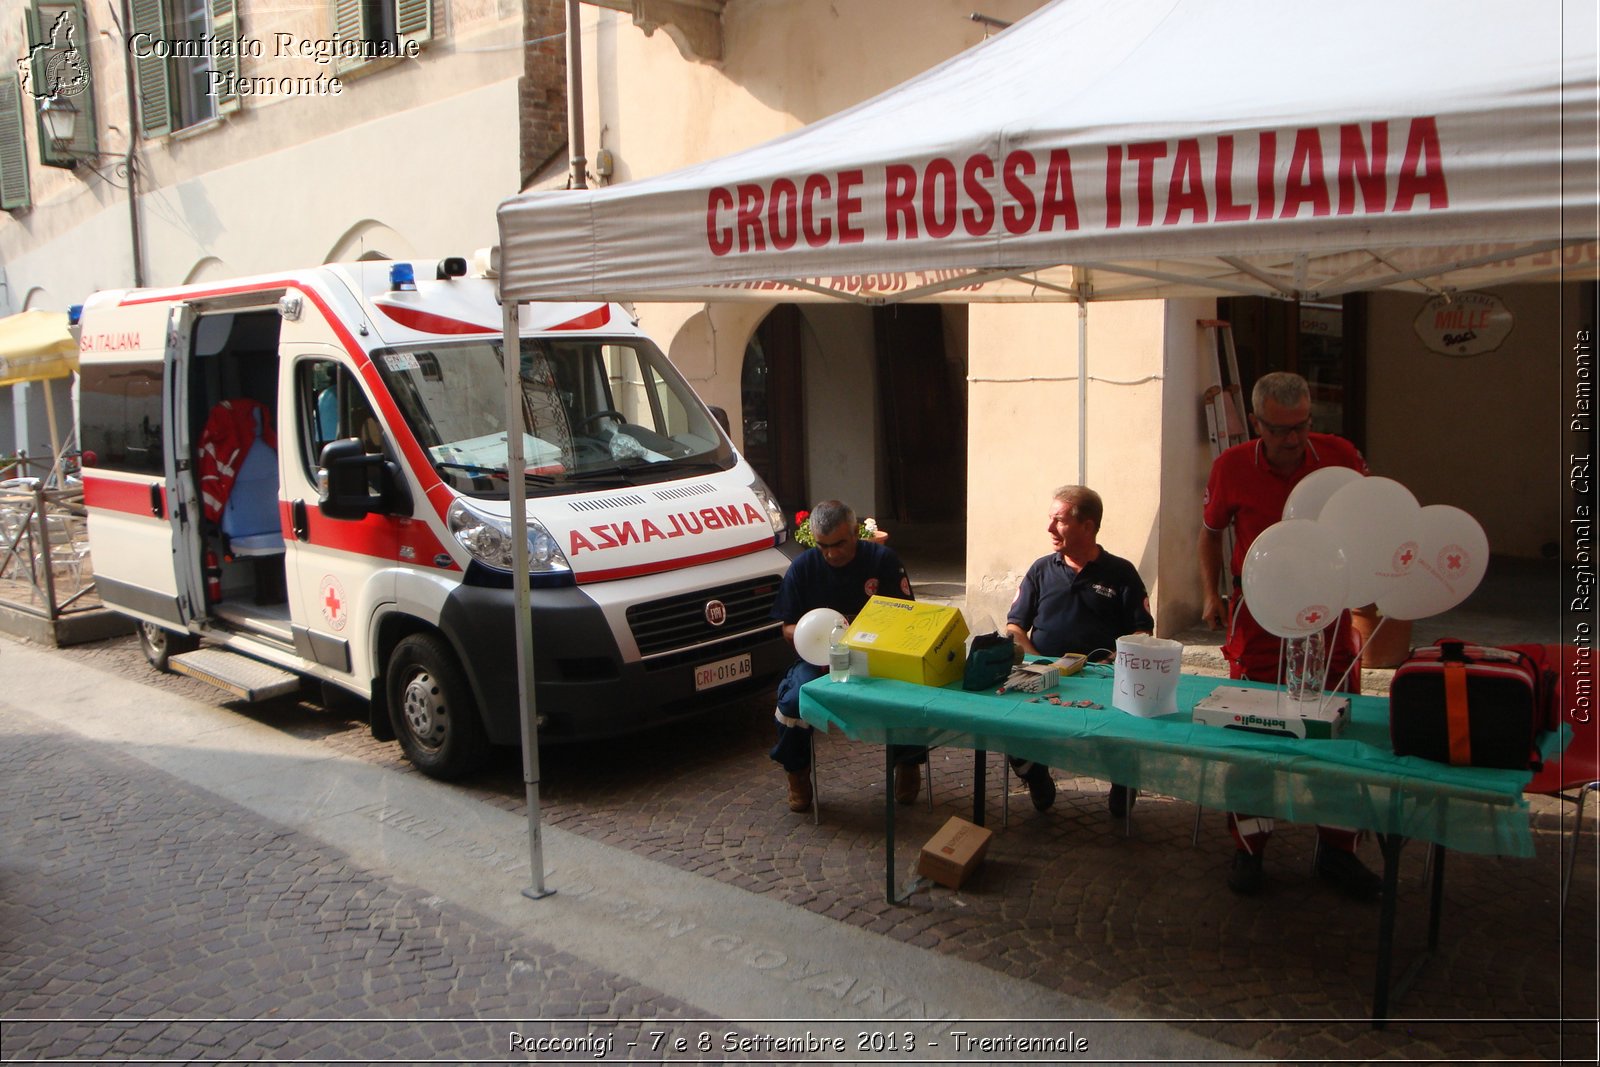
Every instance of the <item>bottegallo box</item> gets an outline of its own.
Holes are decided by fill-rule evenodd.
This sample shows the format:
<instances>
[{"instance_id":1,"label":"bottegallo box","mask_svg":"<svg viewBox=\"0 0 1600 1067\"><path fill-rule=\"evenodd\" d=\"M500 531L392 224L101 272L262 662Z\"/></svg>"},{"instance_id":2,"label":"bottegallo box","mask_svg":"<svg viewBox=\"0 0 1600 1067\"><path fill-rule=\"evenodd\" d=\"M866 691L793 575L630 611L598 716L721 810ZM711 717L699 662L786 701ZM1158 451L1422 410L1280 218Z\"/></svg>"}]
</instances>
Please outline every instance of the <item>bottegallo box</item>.
<instances>
[{"instance_id":1,"label":"bottegallo box","mask_svg":"<svg viewBox=\"0 0 1600 1067\"><path fill-rule=\"evenodd\" d=\"M866 654L868 672L872 677L889 678L927 685L942 686L961 677L965 663L965 646L968 630L959 612L953 608L874 595L856 617L846 636L846 643Z\"/></svg>"}]
</instances>

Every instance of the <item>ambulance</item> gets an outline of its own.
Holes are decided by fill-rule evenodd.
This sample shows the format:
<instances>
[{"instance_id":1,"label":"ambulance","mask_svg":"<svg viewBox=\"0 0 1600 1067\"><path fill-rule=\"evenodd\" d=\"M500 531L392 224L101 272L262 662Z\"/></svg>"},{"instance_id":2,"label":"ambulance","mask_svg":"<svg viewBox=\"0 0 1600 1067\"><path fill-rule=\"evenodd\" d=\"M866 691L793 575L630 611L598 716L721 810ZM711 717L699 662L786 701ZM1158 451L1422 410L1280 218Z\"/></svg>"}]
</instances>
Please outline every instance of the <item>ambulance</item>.
<instances>
[{"instance_id":1,"label":"ambulance","mask_svg":"<svg viewBox=\"0 0 1600 1067\"><path fill-rule=\"evenodd\" d=\"M433 778L456 779L478 767L493 745L520 744L521 721L514 623L510 478L525 484L537 724L543 741L600 739L669 723L763 687L793 660L770 610L788 562L784 513L708 409L622 305L530 304L520 310L518 369L523 471L509 472L503 319L488 255L423 262L370 261L173 288L99 292L84 305L77 326L81 358L80 424L85 504L96 584L103 602L134 619L151 665L205 679L248 701L284 694L309 679L368 700L373 735L399 741L408 759Z\"/></svg>"}]
</instances>

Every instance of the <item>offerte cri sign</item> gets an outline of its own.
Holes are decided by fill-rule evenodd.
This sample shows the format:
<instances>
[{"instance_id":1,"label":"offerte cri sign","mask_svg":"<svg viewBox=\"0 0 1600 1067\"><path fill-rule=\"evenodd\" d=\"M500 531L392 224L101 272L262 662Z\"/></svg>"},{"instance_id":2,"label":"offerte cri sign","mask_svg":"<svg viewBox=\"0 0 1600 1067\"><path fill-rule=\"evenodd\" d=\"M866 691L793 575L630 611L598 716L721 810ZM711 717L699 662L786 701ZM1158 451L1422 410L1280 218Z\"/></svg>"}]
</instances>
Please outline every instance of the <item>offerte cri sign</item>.
<instances>
[{"instance_id":1,"label":"offerte cri sign","mask_svg":"<svg viewBox=\"0 0 1600 1067\"><path fill-rule=\"evenodd\" d=\"M1430 351L1452 356L1465 357L1492 352L1501 346L1513 327L1513 317L1500 298L1486 293L1457 293L1436 297L1426 302L1414 321L1415 332Z\"/></svg>"}]
</instances>

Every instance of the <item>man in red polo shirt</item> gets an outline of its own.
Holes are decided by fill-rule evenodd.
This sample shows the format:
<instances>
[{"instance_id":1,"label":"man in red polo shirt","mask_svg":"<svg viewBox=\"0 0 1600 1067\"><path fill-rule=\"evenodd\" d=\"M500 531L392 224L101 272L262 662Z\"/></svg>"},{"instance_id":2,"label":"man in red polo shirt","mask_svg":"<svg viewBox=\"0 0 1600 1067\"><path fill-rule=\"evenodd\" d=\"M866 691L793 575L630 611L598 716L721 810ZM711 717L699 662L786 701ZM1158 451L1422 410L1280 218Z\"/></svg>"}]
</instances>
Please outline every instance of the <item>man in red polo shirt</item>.
<instances>
[{"instance_id":1,"label":"man in red polo shirt","mask_svg":"<svg viewBox=\"0 0 1600 1067\"><path fill-rule=\"evenodd\" d=\"M1229 448L1214 460L1207 487L1198 549L1204 588L1203 617L1212 628L1229 627L1223 651L1229 663L1231 677L1275 684L1279 682L1280 638L1263 629L1251 616L1240 595L1242 566L1254 538L1280 520L1294 485L1317 468L1339 466L1370 473L1358 449L1340 437L1310 431L1310 397L1307 382L1298 374L1278 371L1259 378L1252 391L1252 424L1259 438ZM1355 857L1356 831L1320 826L1317 873L1352 897L1371 900L1381 891L1381 880ZM1273 828L1272 819L1229 813L1228 824L1237 846L1228 886L1239 894L1259 893L1263 880L1262 855ZM1325 632L1329 658L1328 678L1339 679L1353 662L1357 649L1348 611ZM1235 538L1230 566L1235 596L1226 607L1217 591L1222 565L1223 532L1232 524ZM1359 671L1351 669L1348 690L1359 692Z\"/></svg>"}]
</instances>

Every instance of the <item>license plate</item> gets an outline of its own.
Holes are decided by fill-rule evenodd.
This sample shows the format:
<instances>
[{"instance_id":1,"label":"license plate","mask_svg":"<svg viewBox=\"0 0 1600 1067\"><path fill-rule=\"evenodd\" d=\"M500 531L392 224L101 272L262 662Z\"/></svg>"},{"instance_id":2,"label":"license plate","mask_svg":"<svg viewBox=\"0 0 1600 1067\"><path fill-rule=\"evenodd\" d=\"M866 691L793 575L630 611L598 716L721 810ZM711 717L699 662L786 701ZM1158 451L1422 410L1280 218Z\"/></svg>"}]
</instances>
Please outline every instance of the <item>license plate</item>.
<instances>
[{"instance_id":1,"label":"license plate","mask_svg":"<svg viewBox=\"0 0 1600 1067\"><path fill-rule=\"evenodd\" d=\"M748 653L712 663L699 666L695 669L695 688L697 692L739 681L752 676L752 657Z\"/></svg>"}]
</instances>

